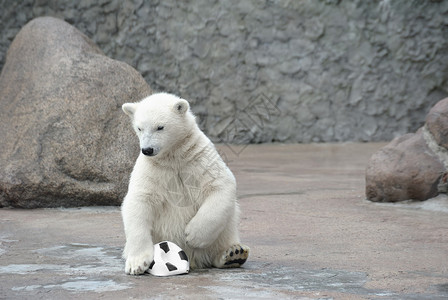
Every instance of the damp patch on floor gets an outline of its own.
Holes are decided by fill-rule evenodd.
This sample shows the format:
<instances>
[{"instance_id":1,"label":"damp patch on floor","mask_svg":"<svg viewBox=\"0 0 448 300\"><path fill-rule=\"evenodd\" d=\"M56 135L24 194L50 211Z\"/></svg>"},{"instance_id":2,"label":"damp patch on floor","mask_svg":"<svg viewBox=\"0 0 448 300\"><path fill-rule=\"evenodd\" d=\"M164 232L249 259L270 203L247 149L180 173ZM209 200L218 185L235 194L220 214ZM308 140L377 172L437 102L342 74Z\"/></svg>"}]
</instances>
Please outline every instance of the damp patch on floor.
<instances>
[{"instance_id":1,"label":"damp patch on floor","mask_svg":"<svg viewBox=\"0 0 448 300\"><path fill-rule=\"evenodd\" d=\"M112 277L123 273L123 262L121 258L121 248L106 247L84 244L73 243L66 245L60 245L47 248L38 249L29 251L33 254L37 255L42 263L30 264L11 264L4 266L0 266L0 275L8 276L17 275L33 277L39 277L33 281L38 281L40 284L24 285L20 285L12 287L12 291L19 293L17 294L58 289L68 291L72 293L89 292L94 292L99 293L123 290L132 287L132 283L126 282L118 282Z\"/></svg>"},{"instance_id":2,"label":"damp patch on floor","mask_svg":"<svg viewBox=\"0 0 448 300\"><path fill-rule=\"evenodd\" d=\"M196 272L190 274L194 276L209 277L213 277L216 284L210 285L200 285L198 286L209 291L218 298L223 299L235 299L252 298L256 299L289 298L298 299L292 295L301 295L306 294L310 296L299 299L334 299L328 294L349 295L356 295L370 299L389 299L393 300L406 299L446 299L446 294L443 290L443 287L437 287L439 291L433 291L427 294L402 294L391 291L371 289L364 287L369 280L368 273L352 271L329 269L304 269L279 265L265 265L252 262L249 268L236 269L231 272L216 269L204 270L200 273Z\"/></svg>"},{"instance_id":3,"label":"damp patch on floor","mask_svg":"<svg viewBox=\"0 0 448 300\"><path fill-rule=\"evenodd\" d=\"M308 267L288 266L266 262L250 261L242 268L232 269L208 269L194 270L188 275L171 277L162 279L150 275L132 276L124 275L124 262L121 256L122 248L116 247L72 243L65 245L57 245L45 248L27 250L27 255L20 255L28 258L26 262L35 260L39 263L11 263L0 267L0 279L4 291L0 290L0 298L25 298L44 295L49 297L58 298L68 295L78 295L75 297L84 297L101 293L109 293L106 297L119 299L123 294L116 293L122 291L131 292L136 288L141 292L142 286L152 287L150 291L157 290L157 297L164 298L179 296L186 292L224 299L267 299L277 298L312 299L333 299L332 295L356 295L370 299L444 299L447 294L447 285L436 286L427 294L405 295L386 290L374 290L365 287L370 278L366 272L338 270L328 268L314 269Z\"/></svg>"},{"instance_id":4,"label":"damp patch on floor","mask_svg":"<svg viewBox=\"0 0 448 300\"><path fill-rule=\"evenodd\" d=\"M37 290L48 289L62 289L68 291L77 293L80 292L94 292L99 293L116 291L130 288L130 286L126 284L120 284L112 280L94 280L78 279L80 280L68 281L59 284L39 285L33 285L29 286L17 287L12 288L13 291L26 291L28 292Z\"/></svg>"},{"instance_id":5,"label":"damp patch on floor","mask_svg":"<svg viewBox=\"0 0 448 300\"><path fill-rule=\"evenodd\" d=\"M389 202L391 203L383 202L371 202L365 199L366 203L369 203L378 206L389 207L391 208L410 209L428 211L433 212L444 213L448 213L448 196L445 194L441 194L436 197L429 199L425 201L420 201L410 200L398 202Z\"/></svg>"},{"instance_id":6,"label":"damp patch on floor","mask_svg":"<svg viewBox=\"0 0 448 300\"><path fill-rule=\"evenodd\" d=\"M8 244L12 243L17 242L17 240L11 239L10 240L10 235L9 235L5 233L1 233L0 231L0 256L1 256L7 252L6 248Z\"/></svg>"},{"instance_id":7,"label":"damp patch on floor","mask_svg":"<svg viewBox=\"0 0 448 300\"><path fill-rule=\"evenodd\" d=\"M203 286L201 287L211 291L219 298L230 299L228 292L233 291L235 297L241 295L263 299L270 299L274 297L285 296L299 292L305 292L314 293L320 291L365 295L372 293L363 287L367 281L367 274L360 272L353 272L327 269L315 270L307 270L283 266L255 266L252 264L251 269L241 269L231 272L227 272L219 270L211 270L212 276L216 276L217 280L225 284L217 286ZM312 296L321 299L332 299L321 295L315 294ZM232 287L223 289L223 286Z\"/></svg>"}]
</instances>

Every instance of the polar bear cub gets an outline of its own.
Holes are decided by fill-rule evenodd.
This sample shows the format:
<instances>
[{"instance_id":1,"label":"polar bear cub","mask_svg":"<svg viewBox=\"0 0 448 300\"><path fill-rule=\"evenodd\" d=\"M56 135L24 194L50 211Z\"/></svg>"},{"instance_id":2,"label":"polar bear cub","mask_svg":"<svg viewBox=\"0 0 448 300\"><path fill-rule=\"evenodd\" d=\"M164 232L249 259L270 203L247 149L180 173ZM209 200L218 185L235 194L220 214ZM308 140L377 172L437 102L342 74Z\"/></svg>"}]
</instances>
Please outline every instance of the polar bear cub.
<instances>
[{"instance_id":1,"label":"polar bear cub","mask_svg":"<svg viewBox=\"0 0 448 300\"><path fill-rule=\"evenodd\" d=\"M180 246L187 253L192 268L217 267L217 268L238 267L244 264L249 254L249 248L240 243L238 228L240 210L236 198L236 182L234 176L219 155L214 146L198 127L187 101L171 94L159 93L150 96L137 103L127 103L122 106L123 111L131 118L133 127L139 139L141 151L131 174L128 191L122 205L122 215L126 238L123 256L126 260L125 273L134 275L142 274L148 269L153 259L153 245L166 240L171 241Z\"/></svg>"}]
</instances>

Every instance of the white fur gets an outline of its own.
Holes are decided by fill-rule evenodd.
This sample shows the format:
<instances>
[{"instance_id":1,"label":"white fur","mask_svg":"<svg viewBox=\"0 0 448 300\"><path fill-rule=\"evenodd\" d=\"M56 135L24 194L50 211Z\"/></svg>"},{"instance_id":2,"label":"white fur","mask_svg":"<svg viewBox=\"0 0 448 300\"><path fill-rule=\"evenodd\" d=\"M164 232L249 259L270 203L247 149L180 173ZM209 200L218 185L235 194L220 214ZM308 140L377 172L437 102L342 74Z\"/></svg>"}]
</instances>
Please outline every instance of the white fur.
<instances>
[{"instance_id":1,"label":"white fur","mask_svg":"<svg viewBox=\"0 0 448 300\"><path fill-rule=\"evenodd\" d=\"M123 111L130 116L142 148L153 147L155 156L147 156L140 152L131 175L128 192L122 205L122 214L126 238L126 244L123 255L126 260L125 272L129 274L140 274L145 272L153 259L153 244L167 240L175 243L185 250L190 260L192 268L219 266L217 262L228 248L240 242L237 226L239 221L239 209L236 197L236 183L234 177L217 152L214 146L198 127L187 101L166 93L160 93L149 96L138 103L127 103L123 105Z\"/></svg>"}]
</instances>

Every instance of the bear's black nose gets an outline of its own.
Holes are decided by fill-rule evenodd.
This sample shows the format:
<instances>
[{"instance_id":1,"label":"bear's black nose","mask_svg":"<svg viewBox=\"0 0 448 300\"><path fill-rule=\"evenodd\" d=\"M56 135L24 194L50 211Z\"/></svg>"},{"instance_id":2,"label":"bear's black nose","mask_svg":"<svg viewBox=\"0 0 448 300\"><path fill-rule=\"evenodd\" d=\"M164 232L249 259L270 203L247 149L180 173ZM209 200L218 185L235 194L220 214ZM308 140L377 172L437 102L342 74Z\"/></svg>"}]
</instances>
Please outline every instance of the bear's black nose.
<instances>
[{"instance_id":1,"label":"bear's black nose","mask_svg":"<svg viewBox=\"0 0 448 300\"><path fill-rule=\"evenodd\" d=\"M151 156L154 154L154 149L150 147L142 149L142 152L144 155Z\"/></svg>"}]
</instances>

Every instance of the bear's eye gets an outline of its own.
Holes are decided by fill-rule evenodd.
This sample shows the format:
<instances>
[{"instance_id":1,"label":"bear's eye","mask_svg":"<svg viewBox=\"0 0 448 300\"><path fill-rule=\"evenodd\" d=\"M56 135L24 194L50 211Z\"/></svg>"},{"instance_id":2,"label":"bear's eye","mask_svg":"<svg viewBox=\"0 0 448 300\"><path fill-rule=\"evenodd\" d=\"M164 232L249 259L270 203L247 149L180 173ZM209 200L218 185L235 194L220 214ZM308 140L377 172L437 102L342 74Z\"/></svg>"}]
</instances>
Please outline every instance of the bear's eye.
<instances>
[{"instance_id":1,"label":"bear's eye","mask_svg":"<svg viewBox=\"0 0 448 300\"><path fill-rule=\"evenodd\" d=\"M157 129L157 131L160 131L164 129L164 126L158 126Z\"/></svg>"},{"instance_id":2,"label":"bear's eye","mask_svg":"<svg viewBox=\"0 0 448 300\"><path fill-rule=\"evenodd\" d=\"M137 127L138 131L141 131L141 128Z\"/></svg>"}]
</instances>

